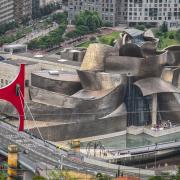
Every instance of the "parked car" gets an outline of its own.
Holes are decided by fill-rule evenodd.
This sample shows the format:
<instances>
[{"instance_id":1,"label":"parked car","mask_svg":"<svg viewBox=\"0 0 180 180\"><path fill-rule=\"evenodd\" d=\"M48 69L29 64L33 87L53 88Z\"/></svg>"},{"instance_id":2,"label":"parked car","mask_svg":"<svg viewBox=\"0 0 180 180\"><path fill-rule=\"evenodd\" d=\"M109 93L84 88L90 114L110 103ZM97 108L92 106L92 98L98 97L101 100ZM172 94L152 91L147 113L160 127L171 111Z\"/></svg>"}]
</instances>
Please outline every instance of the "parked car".
<instances>
[{"instance_id":1,"label":"parked car","mask_svg":"<svg viewBox=\"0 0 180 180\"><path fill-rule=\"evenodd\" d=\"M1 56L0 57L0 61L6 60L5 57Z\"/></svg>"}]
</instances>

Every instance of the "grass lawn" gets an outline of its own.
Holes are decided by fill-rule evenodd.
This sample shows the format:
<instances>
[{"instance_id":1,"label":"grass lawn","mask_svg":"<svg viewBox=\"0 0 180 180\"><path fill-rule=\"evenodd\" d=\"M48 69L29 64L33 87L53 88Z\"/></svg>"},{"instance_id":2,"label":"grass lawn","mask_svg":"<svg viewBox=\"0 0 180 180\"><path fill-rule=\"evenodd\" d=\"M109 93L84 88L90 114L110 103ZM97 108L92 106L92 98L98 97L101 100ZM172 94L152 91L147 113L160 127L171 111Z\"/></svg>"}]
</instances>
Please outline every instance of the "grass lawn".
<instances>
[{"instance_id":1,"label":"grass lawn","mask_svg":"<svg viewBox=\"0 0 180 180\"><path fill-rule=\"evenodd\" d=\"M113 33L106 35L100 36L98 37L98 41L103 44L112 45L112 42L119 37L120 32L113 32ZM89 40L87 41L82 43L77 46L77 47L81 47L88 48L89 44L93 43L94 42Z\"/></svg>"},{"instance_id":2,"label":"grass lawn","mask_svg":"<svg viewBox=\"0 0 180 180\"><path fill-rule=\"evenodd\" d=\"M32 32L32 27L27 27L23 30L24 32L22 33L26 34Z\"/></svg>"},{"instance_id":3,"label":"grass lawn","mask_svg":"<svg viewBox=\"0 0 180 180\"><path fill-rule=\"evenodd\" d=\"M180 41L178 41L175 39L174 39L165 38L161 39L161 44L160 42L159 49L161 50L167 47L172 45L176 45L179 44L180 46Z\"/></svg>"},{"instance_id":4,"label":"grass lawn","mask_svg":"<svg viewBox=\"0 0 180 180\"><path fill-rule=\"evenodd\" d=\"M111 34L102 36L99 37L99 41L104 44L111 45L112 45L112 42L119 37L120 32L112 32Z\"/></svg>"},{"instance_id":5,"label":"grass lawn","mask_svg":"<svg viewBox=\"0 0 180 180\"><path fill-rule=\"evenodd\" d=\"M89 46L92 42L90 40L85 42L84 42L76 46L77 47L79 47L88 48Z\"/></svg>"},{"instance_id":6,"label":"grass lawn","mask_svg":"<svg viewBox=\"0 0 180 180\"><path fill-rule=\"evenodd\" d=\"M157 36L160 40L158 47L159 50L161 50L169 46L173 45L177 45L179 44L180 46L180 40L179 42L176 38L176 31L170 31L165 33L164 32L161 36Z\"/></svg>"}]
</instances>

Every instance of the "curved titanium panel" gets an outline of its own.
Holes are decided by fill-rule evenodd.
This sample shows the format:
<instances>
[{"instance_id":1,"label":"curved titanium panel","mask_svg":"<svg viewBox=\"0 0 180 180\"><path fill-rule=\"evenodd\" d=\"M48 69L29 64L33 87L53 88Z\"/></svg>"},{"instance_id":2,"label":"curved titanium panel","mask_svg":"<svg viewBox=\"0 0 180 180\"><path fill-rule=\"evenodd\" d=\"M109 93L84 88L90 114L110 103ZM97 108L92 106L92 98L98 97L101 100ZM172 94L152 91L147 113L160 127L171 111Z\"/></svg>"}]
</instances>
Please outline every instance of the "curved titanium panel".
<instances>
[{"instance_id":1,"label":"curved titanium panel","mask_svg":"<svg viewBox=\"0 0 180 180\"><path fill-rule=\"evenodd\" d=\"M167 81L162 80L159 78L145 78L147 79L143 79L135 82L134 84L140 88L143 94L143 96L151 95L157 93L170 93L168 92L175 93L180 93L180 90L174 86L169 83L165 82Z\"/></svg>"},{"instance_id":2,"label":"curved titanium panel","mask_svg":"<svg viewBox=\"0 0 180 180\"><path fill-rule=\"evenodd\" d=\"M86 70L99 71L103 71L104 69L104 61L106 57L108 54L109 53L110 53L116 49L112 47L107 45L95 43L94 44L90 44L90 45L87 50L80 68L82 70Z\"/></svg>"},{"instance_id":3,"label":"curved titanium panel","mask_svg":"<svg viewBox=\"0 0 180 180\"><path fill-rule=\"evenodd\" d=\"M179 66L180 64L180 44L179 46L177 45L175 46L171 46L166 48L165 50L169 51L168 52L168 60L170 63L169 62L170 65Z\"/></svg>"},{"instance_id":4,"label":"curved titanium panel","mask_svg":"<svg viewBox=\"0 0 180 180\"><path fill-rule=\"evenodd\" d=\"M168 68L164 68L164 70L163 70L161 78L166 81L171 83L172 84L176 87L179 88L180 86L180 68L172 67L173 68L169 67L170 68L166 67Z\"/></svg>"},{"instance_id":5,"label":"curved titanium panel","mask_svg":"<svg viewBox=\"0 0 180 180\"><path fill-rule=\"evenodd\" d=\"M77 70L77 72L79 76L81 83L82 87L86 90L90 90L95 91L105 89L103 90L110 89L117 87L121 82L124 77L123 76L119 74L115 74L102 72L84 71Z\"/></svg>"},{"instance_id":6,"label":"curved titanium panel","mask_svg":"<svg viewBox=\"0 0 180 180\"><path fill-rule=\"evenodd\" d=\"M95 91L81 90L79 93L72 96L83 100L83 101L78 104L74 110L74 113L83 112L81 113L87 114L91 119L93 114L96 117L102 117L107 115L116 109L124 100L124 98L126 90L127 78L125 77L123 77L120 84L116 87L112 89L107 90ZM86 118L83 119L86 120Z\"/></svg>"},{"instance_id":7,"label":"curved titanium panel","mask_svg":"<svg viewBox=\"0 0 180 180\"><path fill-rule=\"evenodd\" d=\"M134 57L138 57L142 58L143 56L142 52L140 47L135 44L129 43L128 43L124 45L120 48L119 53L120 56L125 56Z\"/></svg>"},{"instance_id":8,"label":"curved titanium panel","mask_svg":"<svg viewBox=\"0 0 180 180\"><path fill-rule=\"evenodd\" d=\"M165 120L169 120L173 123L178 124L180 123L180 107L179 109L180 105L180 94L174 93L168 93L164 94L158 94L158 101L159 109L161 113L162 119Z\"/></svg>"},{"instance_id":9,"label":"curved titanium panel","mask_svg":"<svg viewBox=\"0 0 180 180\"><path fill-rule=\"evenodd\" d=\"M75 98L74 98L68 95L58 93L54 92L39 88L31 86L29 90L29 93L32 101L46 104L59 107L70 108L75 108L77 104L82 100Z\"/></svg>"},{"instance_id":10,"label":"curved titanium panel","mask_svg":"<svg viewBox=\"0 0 180 180\"><path fill-rule=\"evenodd\" d=\"M83 88L83 89L90 90L94 90L94 91L102 89L101 88L101 87L100 83L97 78L96 72L92 71L83 71L77 70L77 72L79 76L81 84Z\"/></svg>"},{"instance_id":11,"label":"curved titanium panel","mask_svg":"<svg viewBox=\"0 0 180 180\"><path fill-rule=\"evenodd\" d=\"M105 69L106 72L117 72L123 74L130 74L134 76L146 78L147 77L152 77L152 76L156 77L160 77L161 75L162 69L163 69L167 59L167 52L163 52L163 53L154 56L150 56L146 58L142 58L125 56L110 56L106 58Z\"/></svg>"},{"instance_id":12,"label":"curved titanium panel","mask_svg":"<svg viewBox=\"0 0 180 180\"><path fill-rule=\"evenodd\" d=\"M78 76L74 74L71 74L67 73L67 77L65 74L63 78L63 74L62 74L58 75L61 77L58 78L55 74L53 77L48 75L48 72L41 72L39 73L32 73L31 76L31 82L32 86L47 90L54 92L70 95L74 94L75 93L81 89L82 89ZM62 77L60 76L62 75Z\"/></svg>"}]
</instances>

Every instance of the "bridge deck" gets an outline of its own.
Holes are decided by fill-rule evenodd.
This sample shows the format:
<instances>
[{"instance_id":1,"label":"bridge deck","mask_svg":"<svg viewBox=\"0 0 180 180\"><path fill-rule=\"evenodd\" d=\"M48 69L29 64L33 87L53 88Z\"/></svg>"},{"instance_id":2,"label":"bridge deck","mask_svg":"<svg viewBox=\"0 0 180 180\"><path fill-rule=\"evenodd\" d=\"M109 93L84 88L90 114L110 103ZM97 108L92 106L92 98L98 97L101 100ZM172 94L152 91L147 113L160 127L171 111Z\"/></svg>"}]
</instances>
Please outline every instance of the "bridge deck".
<instances>
[{"instance_id":1,"label":"bridge deck","mask_svg":"<svg viewBox=\"0 0 180 180\"><path fill-rule=\"evenodd\" d=\"M33 171L42 164L46 164L52 167L59 167L62 163L65 168L89 172L93 174L97 174L99 172L109 175L114 176L119 168L123 170L124 174L137 174L143 176L151 176L156 175L154 171L124 166L120 166L107 163L102 160L93 158L87 158L86 155L79 153L74 155L73 159L68 156L68 152L63 150L57 149L54 145L31 136L24 132L18 132L16 128L12 126L1 121L0 124L0 141L1 145L0 149L4 152L6 151L9 144L17 144L19 148L20 152L19 154L20 158L20 162L26 167L32 171ZM29 152L25 155L24 151L27 148ZM59 161L63 158L63 163Z\"/></svg>"}]
</instances>

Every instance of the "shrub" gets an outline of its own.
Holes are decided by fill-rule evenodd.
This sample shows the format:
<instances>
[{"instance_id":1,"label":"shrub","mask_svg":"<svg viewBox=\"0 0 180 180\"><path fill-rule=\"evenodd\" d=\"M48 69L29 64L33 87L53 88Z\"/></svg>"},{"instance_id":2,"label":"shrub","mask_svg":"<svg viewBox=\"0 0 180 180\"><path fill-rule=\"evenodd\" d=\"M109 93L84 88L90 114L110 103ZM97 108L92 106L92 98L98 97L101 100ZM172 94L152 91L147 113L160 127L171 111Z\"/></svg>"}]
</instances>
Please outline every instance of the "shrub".
<instances>
[{"instance_id":1,"label":"shrub","mask_svg":"<svg viewBox=\"0 0 180 180\"><path fill-rule=\"evenodd\" d=\"M174 39L174 34L170 33L172 34L169 34L169 39Z\"/></svg>"},{"instance_id":2,"label":"shrub","mask_svg":"<svg viewBox=\"0 0 180 180\"><path fill-rule=\"evenodd\" d=\"M178 30L177 31L175 35L175 37L179 42L180 40L180 29Z\"/></svg>"},{"instance_id":3,"label":"shrub","mask_svg":"<svg viewBox=\"0 0 180 180\"><path fill-rule=\"evenodd\" d=\"M144 26L146 25L137 25L136 28L137 29L144 31L146 27Z\"/></svg>"},{"instance_id":4,"label":"shrub","mask_svg":"<svg viewBox=\"0 0 180 180\"><path fill-rule=\"evenodd\" d=\"M35 176L34 175L33 180L47 180L47 179L41 176Z\"/></svg>"},{"instance_id":5,"label":"shrub","mask_svg":"<svg viewBox=\"0 0 180 180\"><path fill-rule=\"evenodd\" d=\"M103 25L105 27L113 27L113 26L112 22L104 22Z\"/></svg>"},{"instance_id":6,"label":"shrub","mask_svg":"<svg viewBox=\"0 0 180 180\"><path fill-rule=\"evenodd\" d=\"M162 25L160 27L160 31L166 33L164 32L168 32L168 26L166 22L164 21Z\"/></svg>"}]
</instances>

